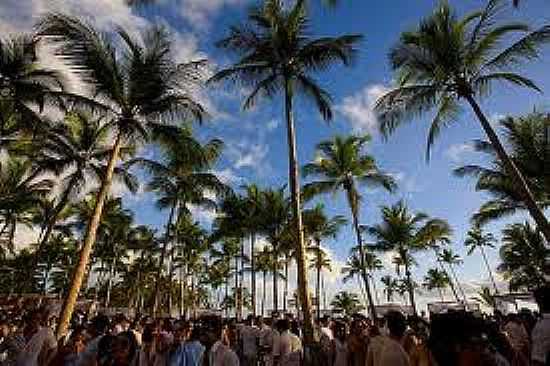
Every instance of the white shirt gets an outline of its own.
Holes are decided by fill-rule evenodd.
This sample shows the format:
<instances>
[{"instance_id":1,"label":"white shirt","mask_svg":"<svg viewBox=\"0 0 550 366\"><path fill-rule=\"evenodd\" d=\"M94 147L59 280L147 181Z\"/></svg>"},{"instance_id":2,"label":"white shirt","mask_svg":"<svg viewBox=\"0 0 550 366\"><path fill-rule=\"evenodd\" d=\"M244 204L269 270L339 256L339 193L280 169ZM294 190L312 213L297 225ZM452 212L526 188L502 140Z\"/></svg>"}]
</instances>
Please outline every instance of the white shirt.
<instances>
[{"instance_id":1,"label":"white shirt","mask_svg":"<svg viewBox=\"0 0 550 366\"><path fill-rule=\"evenodd\" d=\"M239 366L239 360L236 354L228 347L222 344L221 341L217 341L211 348L208 355L209 366Z\"/></svg>"},{"instance_id":2,"label":"white shirt","mask_svg":"<svg viewBox=\"0 0 550 366\"><path fill-rule=\"evenodd\" d=\"M384 341L383 350L380 356L380 363L374 365L379 366L409 366L410 362L409 357L405 351L402 345L393 339L388 338Z\"/></svg>"},{"instance_id":3,"label":"white shirt","mask_svg":"<svg viewBox=\"0 0 550 366\"><path fill-rule=\"evenodd\" d=\"M531 359L538 362L543 363L546 361L546 357L550 350L550 314L542 314L542 319L539 320L535 326L532 332L532 346Z\"/></svg>"},{"instance_id":4,"label":"white shirt","mask_svg":"<svg viewBox=\"0 0 550 366\"><path fill-rule=\"evenodd\" d=\"M48 351L56 348L57 342L54 334L51 328L45 327L40 327L37 331L26 344L18 356L16 361L16 365L21 366L34 366L38 365L38 358L43 350Z\"/></svg>"},{"instance_id":5,"label":"white shirt","mask_svg":"<svg viewBox=\"0 0 550 366\"><path fill-rule=\"evenodd\" d=\"M299 366L301 363L301 358L303 349L301 339L287 330L280 335L279 340L279 348L280 364L287 366L292 366L294 365Z\"/></svg>"}]
</instances>

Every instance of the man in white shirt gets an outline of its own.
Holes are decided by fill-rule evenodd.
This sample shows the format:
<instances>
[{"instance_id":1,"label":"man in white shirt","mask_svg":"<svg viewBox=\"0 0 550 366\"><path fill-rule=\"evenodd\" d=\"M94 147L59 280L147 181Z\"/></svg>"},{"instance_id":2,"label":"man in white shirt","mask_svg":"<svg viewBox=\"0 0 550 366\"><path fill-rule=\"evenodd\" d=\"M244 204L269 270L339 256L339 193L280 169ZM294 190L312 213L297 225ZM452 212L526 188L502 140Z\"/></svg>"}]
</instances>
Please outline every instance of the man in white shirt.
<instances>
[{"instance_id":1,"label":"man in white shirt","mask_svg":"<svg viewBox=\"0 0 550 366\"><path fill-rule=\"evenodd\" d=\"M275 365L288 366L300 366L303 352L302 342L299 337L290 332L290 324L288 319L279 319L276 324L277 329L280 334L277 357L275 357Z\"/></svg>"},{"instance_id":2,"label":"man in white shirt","mask_svg":"<svg viewBox=\"0 0 550 366\"><path fill-rule=\"evenodd\" d=\"M256 366L257 360L258 350L258 346L260 334L260 329L254 324L254 320L252 316L248 316L246 323L241 329L240 334L243 358L243 366Z\"/></svg>"},{"instance_id":3,"label":"man in white shirt","mask_svg":"<svg viewBox=\"0 0 550 366\"><path fill-rule=\"evenodd\" d=\"M542 316L533 329L531 336L532 342L531 354L532 366L542 366L547 365L549 361L548 356L550 353L550 286L545 286L536 290L534 294L537 303Z\"/></svg>"},{"instance_id":4,"label":"man in white shirt","mask_svg":"<svg viewBox=\"0 0 550 366\"><path fill-rule=\"evenodd\" d=\"M223 328L222 319L218 316L213 315L209 316L206 316L201 319L202 337L201 343L206 347L205 355L206 357L202 365L215 366L239 366L239 359L233 350L222 343Z\"/></svg>"}]
</instances>

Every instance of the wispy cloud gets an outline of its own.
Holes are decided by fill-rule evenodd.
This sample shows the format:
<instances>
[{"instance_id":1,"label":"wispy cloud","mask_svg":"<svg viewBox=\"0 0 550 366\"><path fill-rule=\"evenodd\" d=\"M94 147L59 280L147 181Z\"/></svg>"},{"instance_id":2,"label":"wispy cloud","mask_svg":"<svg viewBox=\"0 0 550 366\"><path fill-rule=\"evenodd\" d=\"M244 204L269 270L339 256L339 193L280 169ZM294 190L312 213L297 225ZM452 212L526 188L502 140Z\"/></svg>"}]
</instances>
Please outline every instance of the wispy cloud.
<instances>
[{"instance_id":1,"label":"wispy cloud","mask_svg":"<svg viewBox=\"0 0 550 366\"><path fill-rule=\"evenodd\" d=\"M474 146L470 143L463 143L459 144L454 144L449 147L445 152L445 156L449 158L452 162L457 163L461 163L464 161L464 157L475 152Z\"/></svg>"},{"instance_id":2,"label":"wispy cloud","mask_svg":"<svg viewBox=\"0 0 550 366\"><path fill-rule=\"evenodd\" d=\"M379 98L390 90L387 86L380 84L370 84L356 94L344 98L341 103L336 106L336 110L349 121L354 131L354 132L376 134L378 130L378 122L375 114L373 110L376 102Z\"/></svg>"},{"instance_id":3,"label":"wispy cloud","mask_svg":"<svg viewBox=\"0 0 550 366\"><path fill-rule=\"evenodd\" d=\"M246 4L250 0L181 0L180 3L180 14L193 28L201 30L206 30L210 27L212 20L218 12L222 10L226 6L236 6Z\"/></svg>"}]
</instances>

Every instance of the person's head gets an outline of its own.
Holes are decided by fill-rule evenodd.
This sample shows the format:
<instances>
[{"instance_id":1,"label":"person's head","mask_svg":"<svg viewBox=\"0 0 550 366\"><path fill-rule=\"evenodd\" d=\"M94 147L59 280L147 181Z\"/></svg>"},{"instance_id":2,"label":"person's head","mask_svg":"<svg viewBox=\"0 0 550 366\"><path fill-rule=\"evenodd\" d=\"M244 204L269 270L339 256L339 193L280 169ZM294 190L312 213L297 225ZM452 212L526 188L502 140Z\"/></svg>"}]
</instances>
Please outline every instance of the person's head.
<instances>
[{"instance_id":1,"label":"person's head","mask_svg":"<svg viewBox=\"0 0 550 366\"><path fill-rule=\"evenodd\" d=\"M42 321L42 315L40 310L38 309L34 309L29 312L23 317L23 321L25 325L25 330L30 333L32 333L36 331L40 326Z\"/></svg>"},{"instance_id":2,"label":"person's head","mask_svg":"<svg viewBox=\"0 0 550 366\"><path fill-rule=\"evenodd\" d=\"M289 330L290 328L290 323L288 319L278 319L274 327L281 333Z\"/></svg>"},{"instance_id":3,"label":"person's head","mask_svg":"<svg viewBox=\"0 0 550 366\"><path fill-rule=\"evenodd\" d=\"M138 346L137 347L137 342L133 333L129 331L127 331L118 334L114 340L112 346L112 351L114 364L120 366L124 366L129 365L134 358L136 354Z\"/></svg>"},{"instance_id":4,"label":"person's head","mask_svg":"<svg viewBox=\"0 0 550 366\"><path fill-rule=\"evenodd\" d=\"M10 331L10 327L9 323L7 319L8 318L3 315L0 315L0 338L4 338L7 337Z\"/></svg>"},{"instance_id":5,"label":"person's head","mask_svg":"<svg viewBox=\"0 0 550 366\"><path fill-rule=\"evenodd\" d=\"M210 348L213 344L222 339L223 328L223 323L221 317L214 315L203 316L200 320L201 328L201 342L205 347Z\"/></svg>"},{"instance_id":6,"label":"person's head","mask_svg":"<svg viewBox=\"0 0 550 366\"><path fill-rule=\"evenodd\" d=\"M401 313L396 311L391 311L386 314L386 318L387 326L391 336L398 339L402 338L404 334L407 327L405 316Z\"/></svg>"},{"instance_id":7,"label":"person's head","mask_svg":"<svg viewBox=\"0 0 550 366\"><path fill-rule=\"evenodd\" d=\"M192 329L191 324L190 322L184 321L178 321L174 324L173 329L174 339L174 343L181 343L185 342L186 339L188 339Z\"/></svg>"},{"instance_id":8,"label":"person's head","mask_svg":"<svg viewBox=\"0 0 550 366\"><path fill-rule=\"evenodd\" d=\"M258 327L262 327L265 323L264 324L264 320L262 316L257 316L256 319L256 323Z\"/></svg>"},{"instance_id":9,"label":"person's head","mask_svg":"<svg viewBox=\"0 0 550 366\"><path fill-rule=\"evenodd\" d=\"M255 325L254 324L254 317L253 315L249 315L246 319L245 324L249 326Z\"/></svg>"},{"instance_id":10,"label":"person's head","mask_svg":"<svg viewBox=\"0 0 550 366\"><path fill-rule=\"evenodd\" d=\"M91 320L91 324L90 331L92 335L93 336L97 336L102 335L106 333L110 325L110 322L108 317L103 314L99 314Z\"/></svg>"},{"instance_id":11,"label":"person's head","mask_svg":"<svg viewBox=\"0 0 550 366\"><path fill-rule=\"evenodd\" d=\"M333 327L334 335L338 340L343 341L346 339L347 335L347 324L343 321L335 321Z\"/></svg>"},{"instance_id":12,"label":"person's head","mask_svg":"<svg viewBox=\"0 0 550 366\"><path fill-rule=\"evenodd\" d=\"M113 346L115 339L115 337L111 335L104 335L100 340L98 344L97 358L97 362L98 366L108 366L112 365L113 361Z\"/></svg>"},{"instance_id":13,"label":"person's head","mask_svg":"<svg viewBox=\"0 0 550 366\"><path fill-rule=\"evenodd\" d=\"M326 316L319 318L319 325L324 328L329 327L330 321L330 317Z\"/></svg>"}]
</instances>

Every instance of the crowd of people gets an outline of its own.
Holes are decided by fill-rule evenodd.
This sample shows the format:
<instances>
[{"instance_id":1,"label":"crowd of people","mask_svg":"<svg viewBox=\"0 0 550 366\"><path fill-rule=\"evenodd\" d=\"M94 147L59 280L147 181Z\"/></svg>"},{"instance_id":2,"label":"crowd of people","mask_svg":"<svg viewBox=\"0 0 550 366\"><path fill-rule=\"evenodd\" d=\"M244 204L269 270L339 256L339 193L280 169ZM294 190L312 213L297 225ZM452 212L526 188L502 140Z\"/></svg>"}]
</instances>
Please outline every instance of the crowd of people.
<instances>
[{"instance_id":1,"label":"crowd of people","mask_svg":"<svg viewBox=\"0 0 550 366\"><path fill-rule=\"evenodd\" d=\"M300 321L290 314L282 315L275 314L268 318L250 316L245 320L226 319L214 314L203 315L193 321L181 319L140 317L131 320L120 314L110 318L100 313L88 319L84 313L74 317L69 334L58 341L54 335L55 317L50 317L43 307L35 309L21 309L17 312L4 313L0 318L0 365L11 366L73 365L78 366L296 366L305 364L320 366L550 366L550 288L542 288L535 293L541 314L525 311L504 316L497 312L491 316L481 316L465 312L452 312L431 315L429 320L422 317L408 317L392 310L374 322L360 314L348 317L322 317L315 326L314 344L305 347Z\"/></svg>"}]
</instances>

